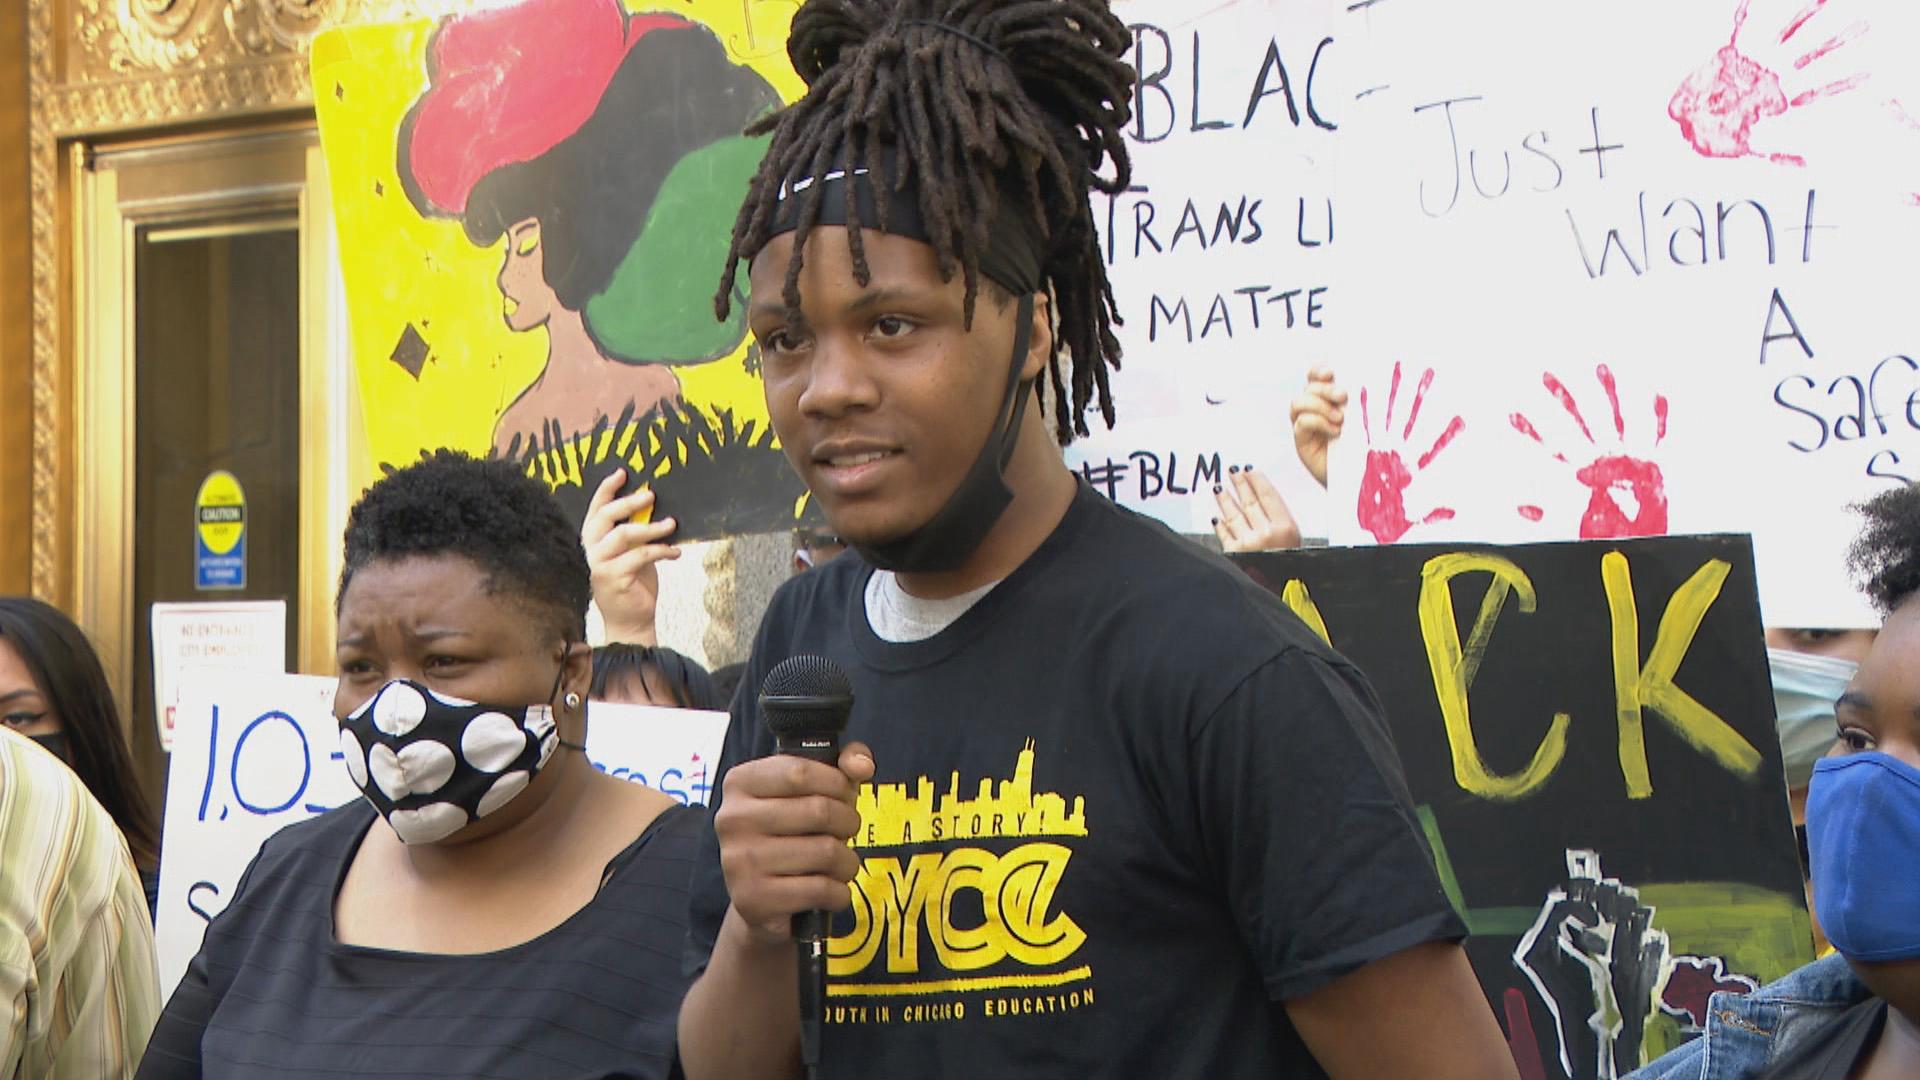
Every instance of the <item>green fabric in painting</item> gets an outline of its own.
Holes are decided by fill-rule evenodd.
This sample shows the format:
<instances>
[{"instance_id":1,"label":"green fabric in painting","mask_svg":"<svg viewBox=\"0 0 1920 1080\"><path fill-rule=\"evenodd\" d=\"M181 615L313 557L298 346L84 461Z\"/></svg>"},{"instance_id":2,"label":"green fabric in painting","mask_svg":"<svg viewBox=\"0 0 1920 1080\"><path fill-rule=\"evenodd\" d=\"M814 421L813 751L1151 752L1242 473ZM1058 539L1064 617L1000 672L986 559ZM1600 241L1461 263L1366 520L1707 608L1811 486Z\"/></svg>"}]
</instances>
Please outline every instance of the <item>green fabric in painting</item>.
<instances>
[{"instance_id":1,"label":"green fabric in painting","mask_svg":"<svg viewBox=\"0 0 1920 1080\"><path fill-rule=\"evenodd\" d=\"M607 289L589 300L584 314L591 334L608 355L628 361L691 364L722 357L735 348L745 334L745 304L736 302L726 323L714 319L712 303L715 281L725 262L733 224L751 178L766 149L768 138L738 136L724 139L685 156L666 176L638 239L617 268ZM739 281L740 294L745 292L744 266Z\"/></svg>"}]
</instances>

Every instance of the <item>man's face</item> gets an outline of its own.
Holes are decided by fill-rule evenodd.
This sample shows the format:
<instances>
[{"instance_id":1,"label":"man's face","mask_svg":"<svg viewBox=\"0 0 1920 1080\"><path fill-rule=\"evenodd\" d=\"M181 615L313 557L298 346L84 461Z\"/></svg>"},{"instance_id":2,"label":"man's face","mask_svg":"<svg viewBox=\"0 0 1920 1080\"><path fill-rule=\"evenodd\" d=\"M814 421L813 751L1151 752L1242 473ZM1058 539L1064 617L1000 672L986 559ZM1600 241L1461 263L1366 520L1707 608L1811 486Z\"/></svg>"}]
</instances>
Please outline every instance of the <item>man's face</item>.
<instances>
[{"instance_id":1,"label":"man's face","mask_svg":"<svg viewBox=\"0 0 1920 1080\"><path fill-rule=\"evenodd\" d=\"M761 348L766 397L773 426L791 462L812 492L836 533L852 543L880 543L900 538L925 524L945 504L986 443L1004 397L1015 332L1016 305L997 302L983 284L971 331L964 328L964 279L942 280L931 245L866 229L862 234L871 280L865 287L856 281L844 226L813 228L805 248L799 325L789 326L781 295L794 239L790 232L771 241L752 262L750 326Z\"/></svg>"}]
</instances>

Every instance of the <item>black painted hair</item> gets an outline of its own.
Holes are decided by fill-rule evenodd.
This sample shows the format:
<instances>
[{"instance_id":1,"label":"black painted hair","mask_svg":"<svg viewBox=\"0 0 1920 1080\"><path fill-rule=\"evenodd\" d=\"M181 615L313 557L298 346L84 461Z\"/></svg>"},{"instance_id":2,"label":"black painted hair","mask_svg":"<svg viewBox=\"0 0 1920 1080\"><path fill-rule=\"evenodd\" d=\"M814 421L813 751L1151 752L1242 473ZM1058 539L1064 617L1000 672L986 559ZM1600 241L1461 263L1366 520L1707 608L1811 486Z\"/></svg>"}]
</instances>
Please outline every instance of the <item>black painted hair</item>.
<instances>
[{"instance_id":1,"label":"black painted hair","mask_svg":"<svg viewBox=\"0 0 1920 1080\"><path fill-rule=\"evenodd\" d=\"M509 163L487 173L473 186L462 221L467 237L480 248L492 245L513 225L532 217L540 221L544 276L562 306L575 312L606 288L642 230L667 175L684 156L722 139L739 135L746 125L779 105L779 95L754 70L733 64L710 29L693 26L648 31L628 52L590 118L576 132L533 160ZM436 213L412 176L410 126L419 110L416 105L400 131L398 170L404 189L422 214Z\"/></svg>"},{"instance_id":2,"label":"black painted hair","mask_svg":"<svg viewBox=\"0 0 1920 1080\"><path fill-rule=\"evenodd\" d=\"M701 664L670 648L624 643L610 643L593 650L589 696L593 699L604 698L609 684L619 677L630 676L642 680L643 685L665 688L671 694L677 707L706 710L723 710L728 705L720 696L712 677Z\"/></svg>"},{"instance_id":3,"label":"black painted hair","mask_svg":"<svg viewBox=\"0 0 1920 1080\"><path fill-rule=\"evenodd\" d=\"M1889 614L1920 593L1920 484L1910 484L1886 491L1855 507L1866 521L1849 554L1849 564L1871 601L1884 613Z\"/></svg>"},{"instance_id":4,"label":"black painted hair","mask_svg":"<svg viewBox=\"0 0 1920 1080\"><path fill-rule=\"evenodd\" d=\"M1119 364L1120 346L1111 326L1120 322L1094 227L1088 189L1117 194L1129 185L1131 167L1122 132L1130 118L1134 71L1121 59L1131 44L1131 33L1104 0L808 0L793 18L787 53L809 89L806 96L748 130L773 133L772 142L742 206L715 305L718 317L728 316L737 267L770 241L784 183L841 169L869 168L881 214L889 196L905 188L893 168L909 171L943 276L964 275L968 320L979 291L979 262L1006 192L1013 211L1044 233L1044 277L1053 297L1058 329L1049 366L1059 441L1089 432L1083 414L1095 398L1109 427L1115 416L1107 369ZM798 283L806 234L819 215L822 183L801 191L794 248L782 295L791 314L800 306ZM865 286L869 275L857 219L847 229L856 277ZM1070 354L1071 396L1060 365L1062 349Z\"/></svg>"},{"instance_id":5,"label":"black painted hair","mask_svg":"<svg viewBox=\"0 0 1920 1080\"><path fill-rule=\"evenodd\" d=\"M585 615L591 596L590 572L576 526L570 523L545 485L505 459L478 459L444 448L407 467L394 471L370 487L352 509L345 533L345 563L336 600L336 613L356 572L374 562L420 556L456 555L473 561L487 576L489 590L511 598L545 617L555 633L570 643L585 640Z\"/></svg>"},{"instance_id":6,"label":"black painted hair","mask_svg":"<svg viewBox=\"0 0 1920 1080\"><path fill-rule=\"evenodd\" d=\"M137 865L151 869L158 863L158 830L154 814L135 775L125 733L103 666L87 637L66 615L42 601L25 597L0 597L0 641L13 646L66 734L73 770L123 833Z\"/></svg>"}]
</instances>

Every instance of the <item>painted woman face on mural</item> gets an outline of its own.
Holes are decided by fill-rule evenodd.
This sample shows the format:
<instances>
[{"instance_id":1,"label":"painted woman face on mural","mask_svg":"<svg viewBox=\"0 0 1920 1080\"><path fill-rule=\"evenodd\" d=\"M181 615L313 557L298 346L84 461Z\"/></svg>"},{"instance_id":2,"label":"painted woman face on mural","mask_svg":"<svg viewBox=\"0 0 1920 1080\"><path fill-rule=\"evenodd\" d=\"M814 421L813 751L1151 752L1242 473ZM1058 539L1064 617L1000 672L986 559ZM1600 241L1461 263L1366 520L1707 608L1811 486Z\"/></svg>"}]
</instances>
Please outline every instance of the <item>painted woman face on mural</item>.
<instances>
[{"instance_id":1,"label":"painted woman face on mural","mask_svg":"<svg viewBox=\"0 0 1920 1080\"><path fill-rule=\"evenodd\" d=\"M779 50L754 47L741 26L774 23L727 0L675 0L673 14L630 9L668 6L627 0L507 0L439 18L329 30L315 59L317 76L330 89L318 111L336 198L354 329L377 461L402 464L439 445L508 458L548 483L563 506L581 519L599 482L617 469L655 493L657 512L677 522L677 541L784 529L811 518L803 486L788 465L765 417L758 353L745 340L746 273L738 274L731 319L715 321L710 267L724 266L735 217L769 140L743 132L782 104L776 85L800 85ZM396 290L391 276L401 266L423 268L423 279Z\"/></svg>"},{"instance_id":2,"label":"painted woman face on mural","mask_svg":"<svg viewBox=\"0 0 1920 1080\"><path fill-rule=\"evenodd\" d=\"M533 444L573 440L629 407L635 416L684 408L677 369L732 354L744 337L744 322L715 323L706 289L687 268L723 261L732 219L765 142L742 137L743 128L778 104L778 96L760 75L732 60L712 30L674 15L628 14L620 0L528 0L441 21L427 47L428 85L400 124L397 168L404 189L422 216L458 218L473 245L502 248L496 280L502 319L513 332L545 331L549 351L542 369L495 419L494 449L518 456Z\"/></svg>"},{"instance_id":3,"label":"painted woman face on mural","mask_svg":"<svg viewBox=\"0 0 1920 1080\"><path fill-rule=\"evenodd\" d=\"M503 299L503 317L508 328L516 332L530 331L548 322L558 301L555 291L545 278L540 222L531 216L511 226L506 233L501 269L496 279Z\"/></svg>"}]
</instances>

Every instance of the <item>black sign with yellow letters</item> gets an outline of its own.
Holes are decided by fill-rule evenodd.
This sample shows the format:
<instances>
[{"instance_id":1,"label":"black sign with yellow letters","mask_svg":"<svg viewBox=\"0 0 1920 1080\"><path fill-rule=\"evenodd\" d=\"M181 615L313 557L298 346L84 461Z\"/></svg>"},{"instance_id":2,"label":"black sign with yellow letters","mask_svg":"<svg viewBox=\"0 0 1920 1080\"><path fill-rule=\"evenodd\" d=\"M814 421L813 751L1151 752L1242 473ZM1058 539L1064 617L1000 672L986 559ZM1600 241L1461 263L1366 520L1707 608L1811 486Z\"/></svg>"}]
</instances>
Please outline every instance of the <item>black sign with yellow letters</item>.
<instances>
[{"instance_id":1,"label":"black sign with yellow letters","mask_svg":"<svg viewBox=\"0 0 1920 1080\"><path fill-rule=\"evenodd\" d=\"M1392 546L1265 553L1234 558L1368 674L1386 708L1409 784L1448 892L1474 931L1469 954L1527 1077L1616 1077L1701 1030L1708 993L1769 982L1811 958L1809 925L1786 801L1750 544L1746 537L1710 536L1515 546Z\"/></svg>"}]
</instances>

